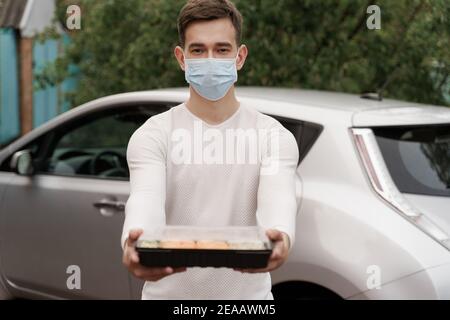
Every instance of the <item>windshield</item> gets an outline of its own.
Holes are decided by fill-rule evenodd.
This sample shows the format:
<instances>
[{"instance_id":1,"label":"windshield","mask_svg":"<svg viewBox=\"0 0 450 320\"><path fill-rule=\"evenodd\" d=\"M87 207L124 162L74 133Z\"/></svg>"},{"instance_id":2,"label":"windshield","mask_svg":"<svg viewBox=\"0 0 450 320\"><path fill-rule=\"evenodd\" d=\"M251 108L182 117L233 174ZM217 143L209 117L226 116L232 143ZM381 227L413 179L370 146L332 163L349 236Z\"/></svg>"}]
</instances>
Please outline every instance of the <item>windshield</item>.
<instances>
[{"instance_id":1,"label":"windshield","mask_svg":"<svg viewBox=\"0 0 450 320\"><path fill-rule=\"evenodd\" d=\"M431 195L444 196L450 196L450 124L443 125L406 127L382 127L372 128L389 171L398 189L402 192L407 193Z\"/></svg>"}]
</instances>

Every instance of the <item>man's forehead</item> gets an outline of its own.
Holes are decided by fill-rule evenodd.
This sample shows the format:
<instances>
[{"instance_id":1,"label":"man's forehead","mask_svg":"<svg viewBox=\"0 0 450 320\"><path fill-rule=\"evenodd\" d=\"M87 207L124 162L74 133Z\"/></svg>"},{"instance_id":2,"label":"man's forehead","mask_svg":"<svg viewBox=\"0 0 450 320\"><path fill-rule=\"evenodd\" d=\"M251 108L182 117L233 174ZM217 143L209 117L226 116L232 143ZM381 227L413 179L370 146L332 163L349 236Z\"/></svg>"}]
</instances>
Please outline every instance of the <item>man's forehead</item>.
<instances>
[{"instance_id":1,"label":"man's forehead","mask_svg":"<svg viewBox=\"0 0 450 320\"><path fill-rule=\"evenodd\" d=\"M218 19L206 21L196 21L189 25L187 29L185 34L186 46L189 46L193 44L201 44L205 46L223 45L227 43L228 44L233 45L235 38L235 31L230 19L223 18L225 19Z\"/></svg>"}]
</instances>

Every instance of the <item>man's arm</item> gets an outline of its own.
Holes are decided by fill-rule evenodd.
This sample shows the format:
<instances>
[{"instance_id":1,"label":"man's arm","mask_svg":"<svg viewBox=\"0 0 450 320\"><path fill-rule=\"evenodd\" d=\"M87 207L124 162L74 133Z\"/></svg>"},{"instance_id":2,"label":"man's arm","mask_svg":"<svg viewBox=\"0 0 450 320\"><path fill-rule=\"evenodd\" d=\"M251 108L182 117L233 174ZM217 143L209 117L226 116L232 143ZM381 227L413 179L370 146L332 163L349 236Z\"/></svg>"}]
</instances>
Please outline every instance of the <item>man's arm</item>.
<instances>
[{"instance_id":1,"label":"man's arm","mask_svg":"<svg viewBox=\"0 0 450 320\"><path fill-rule=\"evenodd\" d=\"M170 267L162 268L148 268L139 264L139 258L134 245L142 233L156 227L166 225L165 210L166 186L166 165L167 141L164 131L151 118L132 135L128 144L127 153L127 158L130 174L130 193L125 210L126 215L121 238L121 243L123 250L123 263L134 276L147 281L157 281L171 274L185 271L186 267L175 269Z\"/></svg>"},{"instance_id":2,"label":"man's arm","mask_svg":"<svg viewBox=\"0 0 450 320\"><path fill-rule=\"evenodd\" d=\"M268 237L274 242L274 248L267 267L262 269L239 270L246 272L266 272L271 271L279 267L286 261L289 252L295 240L296 217L297 211L295 176L299 157L298 145L293 135L279 123L272 120L271 125L268 127L267 140L262 142L262 163L258 188L256 217L258 224L266 229Z\"/></svg>"},{"instance_id":3,"label":"man's arm","mask_svg":"<svg viewBox=\"0 0 450 320\"><path fill-rule=\"evenodd\" d=\"M127 149L127 159L130 175L130 195L127 201L125 209L125 220L121 240L122 249L125 247L125 242L129 234L132 229L142 229L145 231L157 226L165 225L166 170L165 158L167 150L164 130L159 127L153 119L149 119L146 123L134 132L129 141Z\"/></svg>"}]
</instances>

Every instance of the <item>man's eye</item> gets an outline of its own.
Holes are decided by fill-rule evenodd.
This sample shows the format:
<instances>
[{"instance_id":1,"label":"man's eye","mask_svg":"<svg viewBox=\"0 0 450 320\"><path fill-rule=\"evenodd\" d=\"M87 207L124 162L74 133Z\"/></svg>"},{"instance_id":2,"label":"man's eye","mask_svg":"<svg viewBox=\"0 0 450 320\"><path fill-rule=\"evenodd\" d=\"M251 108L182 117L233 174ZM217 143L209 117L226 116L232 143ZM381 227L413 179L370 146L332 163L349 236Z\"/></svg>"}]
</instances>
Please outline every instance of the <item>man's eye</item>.
<instances>
[{"instance_id":1,"label":"man's eye","mask_svg":"<svg viewBox=\"0 0 450 320\"><path fill-rule=\"evenodd\" d=\"M202 50L200 49L193 49L191 52L194 54L201 54L202 52Z\"/></svg>"},{"instance_id":2,"label":"man's eye","mask_svg":"<svg viewBox=\"0 0 450 320\"><path fill-rule=\"evenodd\" d=\"M222 53L228 53L229 51L229 49L219 49L219 52Z\"/></svg>"}]
</instances>

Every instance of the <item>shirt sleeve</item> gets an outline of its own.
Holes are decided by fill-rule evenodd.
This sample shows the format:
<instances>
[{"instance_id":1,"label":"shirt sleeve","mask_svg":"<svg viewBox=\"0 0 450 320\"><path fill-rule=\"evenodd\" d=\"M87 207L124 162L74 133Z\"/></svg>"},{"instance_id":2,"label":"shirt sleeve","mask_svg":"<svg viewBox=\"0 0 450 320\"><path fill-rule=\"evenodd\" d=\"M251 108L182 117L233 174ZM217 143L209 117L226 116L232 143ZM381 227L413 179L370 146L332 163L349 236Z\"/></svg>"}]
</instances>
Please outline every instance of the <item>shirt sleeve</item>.
<instances>
[{"instance_id":1,"label":"shirt sleeve","mask_svg":"<svg viewBox=\"0 0 450 320\"><path fill-rule=\"evenodd\" d=\"M127 159L130 175L130 194L125 206L125 219L121 239L121 245L123 249L130 230L135 229L143 229L145 232L157 226L165 225L166 221L165 212L166 184L166 165L167 143L166 134L163 128L152 118L151 118L135 131L128 142L127 151Z\"/></svg>"},{"instance_id":2,"label":"shirt sleeve","mask_svg":"<svg viewBox=\"0 0 450 320\"><path fill-rule=\"evenodd\" d=\"M291 248L295 241L296 218L297 212L296 187L296 172L299 156L299 152L297 143L292 133L286 129L277 121L273 118L270 125L265 127L267 134L261 135L267 139L262 139L261 154L261 163L260 175L257 198L257 207L256 216L258 224L266 229L275 229L284 232L288 235Z\"/></svg>"}]
</instances>

